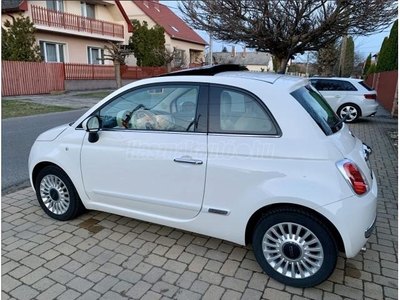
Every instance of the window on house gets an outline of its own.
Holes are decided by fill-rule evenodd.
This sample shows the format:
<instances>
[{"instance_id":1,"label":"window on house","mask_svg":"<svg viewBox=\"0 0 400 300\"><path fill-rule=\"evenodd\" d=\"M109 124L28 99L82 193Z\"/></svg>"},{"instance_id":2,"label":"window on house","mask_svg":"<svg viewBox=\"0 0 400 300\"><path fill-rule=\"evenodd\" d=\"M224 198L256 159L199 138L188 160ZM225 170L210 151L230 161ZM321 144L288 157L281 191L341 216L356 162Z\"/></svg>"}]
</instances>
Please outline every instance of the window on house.
<instances>
[{"instance_id":1,"label":"window on house","mask_svg":"<svg viewBox=\"0 0 400 300\"><path fill-rule=\"evenodd\" d=\"M90 47L88 47L88 63L91 64L104 64L104 60L99 60L99 58L104 58L104 50L100 48Z\"/></svg>"},{"instance_id":2,"label":"window on house","mask_svg":"<svg viewBox=\"0 0 400 300\"><path fill-rule=\"evenodd\" d=\"M41 53L45 62L65 62L64 57L64 44L50 42L40 41L40 47Z\"/></svg>"},{"instance_id":3,"label":"window on house","mask_svg":"<svg viewBox=\"0 0 400 300\"><path fill-rule=\"evenodd\" d=\"M52 10L61 11L62 13L63 9L63 0L46 0L46 4L48 9Z\"/></svg>"},{"instance_id":4,"label":"window on house","mask_svg":"<svg viewBox=\"0 0 400 300\"><path fill-rule=\"evenodd\" d=\"M185 64L185 50L175 49L174 50L174 67L183 67Z\"/></svg>"},{"instance_id":5,"label":"window on house","mask_svg":"<svg viewBox=\"0 0 400 300\"><path fill-rule=\"evenodd\" d=\"M81 15L85 17L91 18L95 18L95 5L90 3L88 3L81 1Z\"/></svg>"}]
</instances>

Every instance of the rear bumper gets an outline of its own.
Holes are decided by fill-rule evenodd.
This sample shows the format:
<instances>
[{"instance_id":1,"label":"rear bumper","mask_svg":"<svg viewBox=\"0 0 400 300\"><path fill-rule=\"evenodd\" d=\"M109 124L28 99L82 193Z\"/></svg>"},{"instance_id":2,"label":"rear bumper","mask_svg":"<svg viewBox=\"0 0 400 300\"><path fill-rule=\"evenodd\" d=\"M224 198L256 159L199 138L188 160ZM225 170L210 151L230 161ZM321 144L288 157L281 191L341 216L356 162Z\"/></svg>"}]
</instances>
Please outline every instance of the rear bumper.
<instances>
[{"instance_id":1,"label":"rear bumper","mask_svg":"<svg viewBox=\"0 0 400 300\"><path fill-rule=\"evenodd\" d=\"M367 242L368 238L372 235L377 216L377 185L375 175L370 190L366 195L360 196L355 195L323 207L329 211L332 217L331 221L337 229L342 239L346 256L349 258L356 256Z\"/></svg>"},{"instance_id":2,"label":"rear bumper","mask_svg":"<svg viewBox=\"0 0 400 300\"><path fill-rule=\"evenodd\" d=\"M368 100L364 100L364 102L362 108L361 107L362 112L362 116L365 117L371 116L375 115L378 109L379 103L378 105L377 101ZM368 103L368 101L372 102L373 103Z\"/></svg>"}]
</instances>

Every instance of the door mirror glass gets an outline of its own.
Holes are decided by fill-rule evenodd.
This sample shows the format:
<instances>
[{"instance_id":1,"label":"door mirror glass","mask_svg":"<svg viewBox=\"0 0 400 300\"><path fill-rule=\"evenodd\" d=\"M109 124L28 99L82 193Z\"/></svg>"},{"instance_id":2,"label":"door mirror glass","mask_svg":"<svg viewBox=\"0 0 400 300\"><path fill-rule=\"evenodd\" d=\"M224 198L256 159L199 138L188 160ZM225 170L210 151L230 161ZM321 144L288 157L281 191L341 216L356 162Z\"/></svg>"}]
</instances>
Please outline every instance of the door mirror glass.
<instances>
[{"instance_id":1,"label":"door mirror glass","mask_svg":"<svg viewBox=\"0 0 400 300\"><path fill-rule=\"evenodd\" d=\"M90 133L93 132L98 132L100 128L100 121L98 117L99 116L93 116L89 118L84 122L86 124L83 124L86 131Z\"/></svg>"}]
</instances>

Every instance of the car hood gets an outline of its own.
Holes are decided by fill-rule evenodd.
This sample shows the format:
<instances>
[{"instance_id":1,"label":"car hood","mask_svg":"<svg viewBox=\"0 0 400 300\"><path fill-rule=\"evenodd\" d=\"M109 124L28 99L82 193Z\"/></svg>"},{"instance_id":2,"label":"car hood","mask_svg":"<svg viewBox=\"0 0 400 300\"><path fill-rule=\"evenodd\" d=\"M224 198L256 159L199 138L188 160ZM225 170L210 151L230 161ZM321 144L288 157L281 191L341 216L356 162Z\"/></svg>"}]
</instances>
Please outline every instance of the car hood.
<instances>
[{"instance_id":1,"label":"car hood","mask_svg":"<svg viewBox=\"0 0 400 300\"><path fill-rule=\"evenodd\" d=\"M59 126L46 131L38 136L37 141L51 141L56 139L62 132L66 130L69 126L68 124L64 124L64 125Z\"/></svg>"}]
</instances>

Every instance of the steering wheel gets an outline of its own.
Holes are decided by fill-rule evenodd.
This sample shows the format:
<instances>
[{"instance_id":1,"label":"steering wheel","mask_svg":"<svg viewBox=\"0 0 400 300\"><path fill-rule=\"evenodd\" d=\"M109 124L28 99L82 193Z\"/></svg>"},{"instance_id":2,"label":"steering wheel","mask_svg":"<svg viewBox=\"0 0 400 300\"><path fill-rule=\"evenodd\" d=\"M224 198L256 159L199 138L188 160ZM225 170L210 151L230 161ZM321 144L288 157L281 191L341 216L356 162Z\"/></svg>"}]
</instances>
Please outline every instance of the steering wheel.
<instances>
[{"instance_id":1,"label":"steering wheel","mask_svg":"<svg viewBox=\"0 0 400 300\"><path fill-rule=\"evenodd\" d=\"M145 129L152 130L157 128L158 123L156 115L152 112L148 110L139 109L132 114L131 121L132 127L135 129Z\"/></svg>"}]
</instances>

